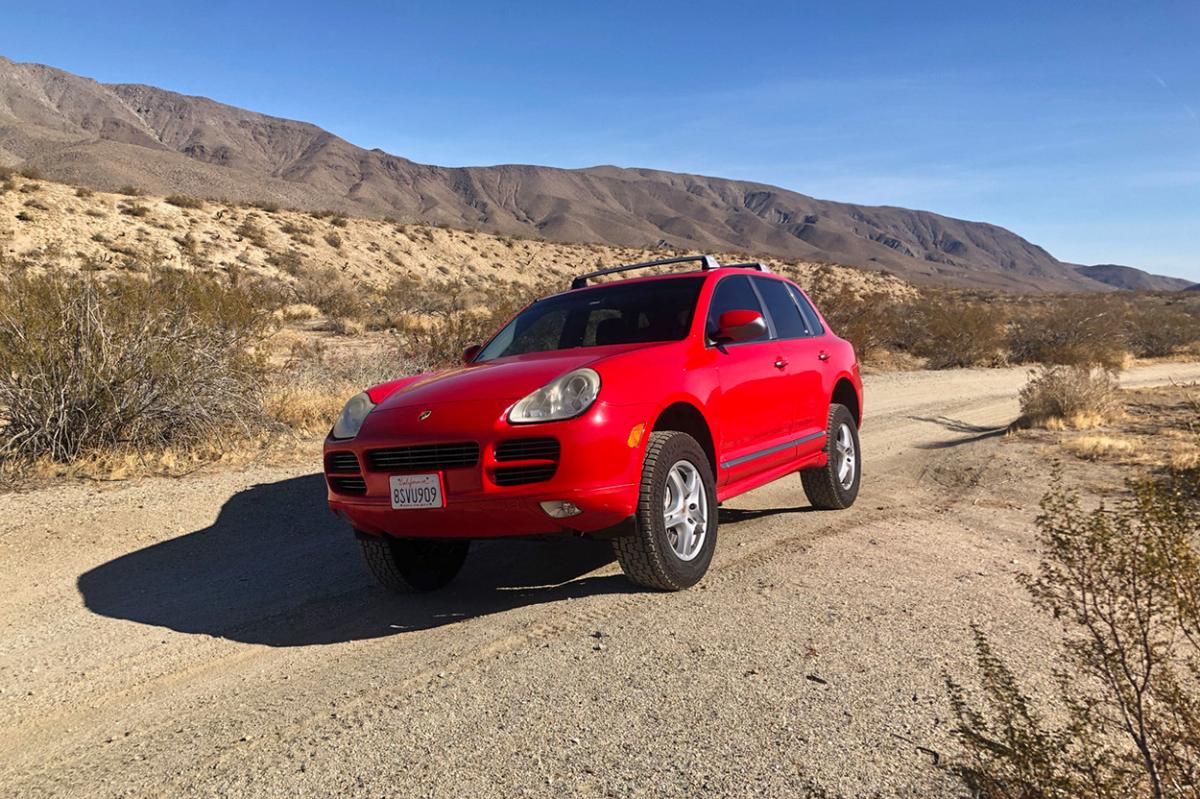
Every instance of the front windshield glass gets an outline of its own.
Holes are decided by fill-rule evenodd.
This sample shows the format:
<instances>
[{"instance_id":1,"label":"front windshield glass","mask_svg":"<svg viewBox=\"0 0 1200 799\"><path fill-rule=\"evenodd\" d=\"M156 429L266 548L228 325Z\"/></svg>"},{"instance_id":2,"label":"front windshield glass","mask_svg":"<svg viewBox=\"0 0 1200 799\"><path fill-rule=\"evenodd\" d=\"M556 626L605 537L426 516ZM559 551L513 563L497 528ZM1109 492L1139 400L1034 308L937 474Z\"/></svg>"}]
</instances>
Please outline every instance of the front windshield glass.
<instances>
[{"instance_id":1,"label":"front windshield glass","mask_svg":"<svg viewBox=\"0 0 1200 799\"><path fill-rule=\"evenodd\" d=\"M613 283L586 290L559 295L536 302L509 323L474 359L478 362L509 356L537 352L614 344L662 342L683 339L689 331L703 279L699 276L638 283Z\"/></svg>"}]
</instances>

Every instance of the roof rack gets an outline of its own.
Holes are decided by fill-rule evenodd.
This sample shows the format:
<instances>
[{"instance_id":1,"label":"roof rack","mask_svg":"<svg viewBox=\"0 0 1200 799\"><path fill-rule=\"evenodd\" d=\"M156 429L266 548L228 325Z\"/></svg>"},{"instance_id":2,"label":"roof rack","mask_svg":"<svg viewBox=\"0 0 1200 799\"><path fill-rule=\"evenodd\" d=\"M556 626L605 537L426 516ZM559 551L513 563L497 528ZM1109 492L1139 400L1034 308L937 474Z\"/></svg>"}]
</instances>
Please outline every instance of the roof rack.
<instances>
[{"instance_id":1,"label":"roof rack","mask_svg":"<svg viewBox=\"0 0 1200 799\"><path fill-rule=\"evenodd\" d=\"M721 264L711 255L698 255L694 256L684 256L612 267L585 274L574 278L571 284L572 290L586 287L589 280L599 277L633 270L680 263L695 262L700 262L702 269L707 270L721 268Z\"/></svg>"},{"instance_id":2,"label":"roof rack","mask_svg":"<svg viewBox=\"0 0 1200 799\"><path fill-rule=\"evenodd\" d=\"M722 268L734 268L753 269L761 272L770 273L771 271L769 268L760 262L743 262L745 263L728 264L724 264Z\"/></svg>"}]
</instances>

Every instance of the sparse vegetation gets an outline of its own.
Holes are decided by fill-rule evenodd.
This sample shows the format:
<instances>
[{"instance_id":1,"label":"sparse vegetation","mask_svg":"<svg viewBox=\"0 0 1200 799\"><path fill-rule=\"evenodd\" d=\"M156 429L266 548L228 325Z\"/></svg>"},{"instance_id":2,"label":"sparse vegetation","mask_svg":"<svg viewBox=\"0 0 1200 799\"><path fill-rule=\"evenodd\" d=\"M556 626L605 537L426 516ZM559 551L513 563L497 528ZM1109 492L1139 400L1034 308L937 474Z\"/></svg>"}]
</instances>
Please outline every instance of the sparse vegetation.
<instances>
[{"instance_id":1,"label":"sparse vegetation","mask_svg":"<svg viewBox=\"0 0 1200 799\"><path fill-rule=\"evenodd\" d=\"M1077 495L1057 484L1045 498L1038 522L1042 561L1037 575L1023 580L1037 607L1063 623L1063 665L1058 674L1058 702L1047 708L1026 693L1018 676L979 628L974 633L980 690L972 695L955 680L947 678L948 693L966 758L953 767L975 796L991 799L1066 799L1070 798L1121 799L1200 796L1200 525L1198 472L1176 470L1160 481L1144 479L1131 484L1131 495L1112 508L1084 509Z\"/></svg>"},{"instance_id":2,"label":"sparse vegetation","mask_svg":"<svg viewBox=\"0 0 1200 799\"><path fill-rule=\"evenodd\" d=\"M268 320L260 301L249 292L220 286L211 279L174 273L156 273L148 279L128 278L103 282L88 276L16 276L0 285L0 361L6 365L0 376L0 452L10 457L45 458L66 462L89 452L201 441L234 427L245 429L257 418L256 387L265 367L257 350Z\"/></svg>"}]
</instances>

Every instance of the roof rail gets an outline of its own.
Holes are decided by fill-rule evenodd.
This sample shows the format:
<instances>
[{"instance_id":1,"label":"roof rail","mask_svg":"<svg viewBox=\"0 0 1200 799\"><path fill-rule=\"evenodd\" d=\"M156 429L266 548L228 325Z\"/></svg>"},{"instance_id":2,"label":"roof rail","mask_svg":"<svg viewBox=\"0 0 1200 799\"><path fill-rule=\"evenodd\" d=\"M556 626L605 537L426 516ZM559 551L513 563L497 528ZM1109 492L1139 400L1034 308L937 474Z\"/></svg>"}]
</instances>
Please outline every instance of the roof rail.
<instances>
[{"instance_id":1,"label":"roof rail","mask_svg":"<svg viewBox=\"0 0 1200 799\"><path fill-rule=\"evenodd\" d=\"M678 257L618 266L604 269L578 276L573 279L571 285L572 290L586 287L589 280L599 277L633 270L680 263L695 262L700 262L702 269L707 270L721 268L721 264L711 255L695 255Z\"/></svg>"},{"instance_id":2,"label":"roof rail","mask_svg":"<svg viewBox=\"0 0 1200 799\"><path fill-rule=\"evenodd\" d=\"M727 264L722 265L725 268L734 268L753 269L762 272L769 273L772 271L766 266L759 262L743 262L745 263Z\"/></svg>"}]
</instances>

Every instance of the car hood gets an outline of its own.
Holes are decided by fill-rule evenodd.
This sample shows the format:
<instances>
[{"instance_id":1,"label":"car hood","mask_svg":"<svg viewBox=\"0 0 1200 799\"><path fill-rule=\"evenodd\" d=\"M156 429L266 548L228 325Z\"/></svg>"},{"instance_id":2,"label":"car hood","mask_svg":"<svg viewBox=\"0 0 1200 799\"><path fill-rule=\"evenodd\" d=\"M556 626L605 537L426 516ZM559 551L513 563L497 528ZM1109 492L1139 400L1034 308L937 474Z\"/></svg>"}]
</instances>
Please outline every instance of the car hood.
<instances>
[{"instance_id":1,"label":"car hood","mask_svg":"<svg viewBox=\"0 0 1200 799\"><path fill-rule=\"evenodd\" d=\"M398 389L379 404L378 411L420 405L428 408L439 403L474 400L518 400L564 373L585 366L590 366L612 356L647 345L610 345L506 357L482 363L473 364L424 375Z\"/></svg>"}]
</instances>

